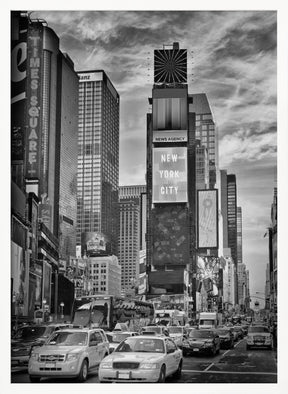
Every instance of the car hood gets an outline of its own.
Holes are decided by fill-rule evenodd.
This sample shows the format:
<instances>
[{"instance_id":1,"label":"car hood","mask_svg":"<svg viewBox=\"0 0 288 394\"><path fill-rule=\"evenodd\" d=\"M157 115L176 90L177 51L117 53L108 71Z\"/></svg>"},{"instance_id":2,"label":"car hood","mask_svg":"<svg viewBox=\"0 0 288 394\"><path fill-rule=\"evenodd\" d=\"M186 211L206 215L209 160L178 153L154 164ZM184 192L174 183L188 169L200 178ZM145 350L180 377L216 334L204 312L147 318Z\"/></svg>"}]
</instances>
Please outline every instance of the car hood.
<instances>
[{"instance_id":1,"label":"car hood","mask_svg":"<svg viewBox=\"0 0 288 394\"><path fill-rule=\"evenodd\" d=\"M156 353L135 352L131 352L123 353L119 352L115 352L104 358L106 363L107 361L118 362L138 362L140 363L144 361L147 362L156 362L164 357L164 353L160 353L154 354Z\"/></svg>"},{"instance_id":2,"label":"car hood","mask_svg":"<svg viewBox=\"0 0 288 394\"><path fill-rule=\"evenodd\" d=\"M77 353L83 350L83 346L73 346L49 345L45 345L41 347L40 353L43 354L58 354L59 352L62 353Z\"/></svg>"},{"instance_id":3,"label":"car hood","mask_svg":"<svg viewBox=\"0 0 288 394\"><path fill-rule=\"evenodd\" d=\"M248 337L260 337L258 336L265 337L270 337L271 335L270 333L264 332L266 333L260 332L258 332L253 333L248 333Z\"/></svg>"},{"instance_id":4,"label":"car hood","mask_svg":"<svg viewBox=\"0 0 288 394\"><path fill-rule=\"evenodd\" d=\"M197 344L212 343L213 341L212 339L202 338L189 338L188 342L191 344Z\"/></svg>"}]
</instances>

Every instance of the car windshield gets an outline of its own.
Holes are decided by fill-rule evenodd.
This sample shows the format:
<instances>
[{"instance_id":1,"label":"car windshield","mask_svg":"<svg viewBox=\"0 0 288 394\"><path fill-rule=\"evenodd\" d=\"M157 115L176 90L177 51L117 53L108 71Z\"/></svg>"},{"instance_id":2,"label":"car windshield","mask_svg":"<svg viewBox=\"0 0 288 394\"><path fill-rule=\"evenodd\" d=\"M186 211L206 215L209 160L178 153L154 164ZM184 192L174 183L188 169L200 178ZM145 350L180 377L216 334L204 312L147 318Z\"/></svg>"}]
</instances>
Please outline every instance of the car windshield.
<instances>
[{"instance_id":1,"label":"car windshield","mask_svg":"<svg viewBox=\"0 0 288 394\"><path fill-rule=\"evenodd\" d=\"M212 331L204 330L194 330L190 332L189 335L190 338L213 338L214 334Z\"/></svg>"},{"instance_id":2,"label":"car windshield","mask_svg":"<svg viewBox=\"0 0 288 394\"><path fill-rule=\"evenodd\" d=\"M46 335L46 336L50 334L53 331L47 332L47 328L49 327L43 326L26 326L28 327L24 327L18 330L17 331L14 337L14 339L28 340L33 340Z\"/></svg>"},{"instance_id":3,"label":"car windshield","mask_svg":"<svg viewBox=\"0 0 288 394\"><path fill-rule=\"evenodd\" d=\"M128 338L119 345L115 351L116 352L140 352L159 353L163 353L165 352L164 348L164 344L162 340L160 339L154 338L156 339L150 338L139 338L131 337L129 338Z\"/></svg>"},{"instance_id":4,"label":"car windshield","mask_svg":"<svg viewBox=\"0 0 288 394\"><path fill-rule=\"evenodd\" d=\"M155 327L153 326L149 327L151 326L147 327L143 327L143 331L155 332L156 333L161 334L161 328L156 326Z\"/></svg>"},{"instance_id":5,"label":"car windshield","mask_svg":"<svg viewBox=\"0 0 288 394\"><path fill-rule=\"evenodd\" d=\"M218 329L217 332L219 335L226 335L230 333L230 330L226 329Z\"/></svg>"},{"instance_id":6,"label":"car windshield","mask_svg":"<svg viewBox=\"0 0 288 394\"><path fill-rule=\"evenodd\" d=\"M269 332L268 328L263 326L251 326L250 328L249 326L248 333L262 333Z\"/></svg>"},{"instance_id":7,"label":"car windshield","mask_svg":"<svg viewBox=\"0 0 288 394\"><path fill-rule=\"evenodd\" d=\"M183 332L183 331L182 327L177 327L177 326L175 327L169 327L169 333L172 334L182 334Z\"/></svg>"},{"instance_id":8,"label":"car windshield","mask_svg":"<svg viewBox=\"0 0 288 394\"><path fill-rule=\"evenodd\" d=\"M73 346L83 346L87 344L87 340L88 334L84 332L75 332L59 331L55 333L54 333L52 337L50 339L47 344L50 345L54 345Z\"/></svg>"},{"instance_id":9,"label":"car windshield","mask_svg":"<svg viewBox=\"0 0 288 394\"><path fill-rule=\"evenodd\" d=\"M119 343L121 342L128 337L132 336L128 333L119 333L115 334L109 333L110 334L106 334L109 342L112 343Z\"/></svg>"}]
</instances>

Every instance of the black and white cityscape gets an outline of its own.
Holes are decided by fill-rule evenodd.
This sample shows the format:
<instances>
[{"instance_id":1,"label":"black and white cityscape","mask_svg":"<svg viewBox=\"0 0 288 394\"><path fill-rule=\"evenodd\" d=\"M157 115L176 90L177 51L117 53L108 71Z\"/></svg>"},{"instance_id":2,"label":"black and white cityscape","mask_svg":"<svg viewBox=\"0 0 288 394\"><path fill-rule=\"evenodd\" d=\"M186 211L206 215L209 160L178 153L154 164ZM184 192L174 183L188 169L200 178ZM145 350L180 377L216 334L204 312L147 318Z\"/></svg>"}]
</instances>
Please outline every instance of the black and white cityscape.
<instances>
[{"instance_id":1,"label":"black and white cityscape","mask_svg":"<svg viewBox=\"0 0 288 394\"><path fill-rule=\"evenodd\" d=\"M11 12L11 248L10 291L11 317L11 383L91 383L277 383L277 307L278 303L277 268L277 11L18 11Z\"/></svg>"}]
</instances>

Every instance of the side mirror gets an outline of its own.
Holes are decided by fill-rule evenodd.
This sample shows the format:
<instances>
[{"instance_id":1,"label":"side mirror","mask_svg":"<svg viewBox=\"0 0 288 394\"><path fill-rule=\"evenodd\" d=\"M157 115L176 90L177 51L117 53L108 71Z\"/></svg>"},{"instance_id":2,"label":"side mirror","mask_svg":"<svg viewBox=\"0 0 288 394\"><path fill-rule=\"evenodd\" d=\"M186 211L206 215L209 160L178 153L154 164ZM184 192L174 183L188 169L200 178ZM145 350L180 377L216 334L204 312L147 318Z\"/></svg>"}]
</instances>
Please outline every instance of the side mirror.
<instances>
[{"instance_id":1,"label":"side mirror","mask_svg":"<svg viewBox=\"0 0 288 394\"><path fill-rule=\"evenodd\" d=\"M167 349L167 354L175 353L174 352L175 350L171 348L172 349Z\"/></svg>"},{"instance_id":2,"label":"side mirror","mask_svg":"<svg viewBox=\"0 0 288 394\"><path fill-rule=\"evenodd\" d=\"M109 348L109 354L113 353L114 351L114 349L113 348Z\"/></svg>"}]
</instances>

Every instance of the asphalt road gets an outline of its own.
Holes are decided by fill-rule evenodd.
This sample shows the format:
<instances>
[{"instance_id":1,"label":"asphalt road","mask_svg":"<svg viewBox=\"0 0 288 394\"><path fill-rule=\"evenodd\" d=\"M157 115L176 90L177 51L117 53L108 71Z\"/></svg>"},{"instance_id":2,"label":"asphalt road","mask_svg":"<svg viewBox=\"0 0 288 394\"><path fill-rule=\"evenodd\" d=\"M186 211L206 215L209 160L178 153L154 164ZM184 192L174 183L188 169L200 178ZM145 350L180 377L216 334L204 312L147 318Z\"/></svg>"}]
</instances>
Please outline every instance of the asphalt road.
<instances>
[{"instance_id":1,"label":"asphalt road","mask_svg":"<svg viewBox=\"0 0 288 394\"><path fill-rule=\"evenodd\" d=\"M168 383L261 383L277 383L277 355L275 350L258 349L246 350L246 341L245 339L238 342L232 350L221 350L219 355L213 356L199 356L199 355L184 357L183 369L181 379L177 380L170 377L165 381ZM22 369L13 369L11 376L11 383L30 383L27 371ZM99 383L97 369L96 369L89 374L86 384L93 383ZM41 382L50 383L71 383L71 380L42 379Z\"/></svg>"}]
</instances>

